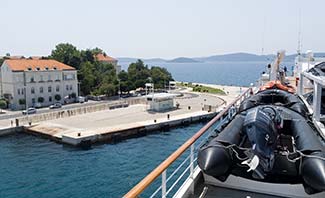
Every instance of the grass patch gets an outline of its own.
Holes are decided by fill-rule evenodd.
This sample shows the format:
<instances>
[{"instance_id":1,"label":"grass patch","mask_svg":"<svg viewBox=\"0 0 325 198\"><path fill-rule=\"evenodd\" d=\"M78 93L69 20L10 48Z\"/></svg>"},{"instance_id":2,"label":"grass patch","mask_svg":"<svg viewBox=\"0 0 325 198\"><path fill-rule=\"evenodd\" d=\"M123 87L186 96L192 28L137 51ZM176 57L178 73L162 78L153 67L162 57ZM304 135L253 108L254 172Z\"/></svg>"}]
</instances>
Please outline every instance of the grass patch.
<instances>
[{"instance_id":1,"label":"grass patch","mask_svg":"<svg viewBox=\"0 0 325 198\"><path fill-rule=\"evenodd\" d=\"M177 86L188 87L192 88L194 92L209 93L216 94L225 95L225 92L222 90L217 88L213 88L209 87L196 84L189 83L185 83L181 82L183 83L177 83Z\"/></svg>"}]
</instances>

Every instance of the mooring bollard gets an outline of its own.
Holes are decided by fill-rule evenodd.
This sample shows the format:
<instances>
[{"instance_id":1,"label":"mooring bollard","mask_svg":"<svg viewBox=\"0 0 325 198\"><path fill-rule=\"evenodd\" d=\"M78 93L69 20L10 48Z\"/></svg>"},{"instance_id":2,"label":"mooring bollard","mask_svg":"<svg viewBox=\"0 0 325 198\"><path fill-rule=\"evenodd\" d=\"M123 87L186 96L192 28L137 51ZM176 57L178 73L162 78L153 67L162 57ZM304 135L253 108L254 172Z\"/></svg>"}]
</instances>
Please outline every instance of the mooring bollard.
<instances>
[{"instance_id":1,"label":"mooring bollard","mask_svg":"<svg viewBox=\"0 0 325 198\"><path fill-rule=\"evenodd\" d=\"M192 109L191 108L191 106L188 106L188 110Z\"/></svg>"},{"instance_id":2,"label":"mooring bollard","mask_svg":"<svg viewBox=\"0 0 325 198\"><path fill-rule=\"evenodd\" d=\"M167 118L169 121L170 117L170 114L167 114Z\"/></svg>"},{"instance_id":3,"label":"mooring bollard","mask_svg":"<svg viewBox=\"0 0 325 198\"><path fill-rule=\"evenodd\" d=\"M155 123L158 121L155 119L154 122Z\"/></svg>"},{"instance_id":4,"label":"mooring bollard","mask_svg":"<svg viewBox=\"0 0 325 198\"><path fill-rule=\"evenodd\" d=\"M80 131L78 134L79 138L81 135Z\"/></svg>"}]
</instances>

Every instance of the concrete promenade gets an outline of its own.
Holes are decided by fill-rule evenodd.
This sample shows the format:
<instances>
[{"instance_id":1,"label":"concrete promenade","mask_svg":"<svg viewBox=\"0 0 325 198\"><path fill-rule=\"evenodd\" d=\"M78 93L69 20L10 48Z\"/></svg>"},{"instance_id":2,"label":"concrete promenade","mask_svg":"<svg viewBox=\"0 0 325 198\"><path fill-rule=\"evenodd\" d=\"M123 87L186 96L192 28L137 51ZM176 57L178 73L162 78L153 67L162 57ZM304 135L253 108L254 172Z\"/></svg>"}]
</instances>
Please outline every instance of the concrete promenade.
<instances>
[{"instance_id":1,"label":"concrete promenade","mask_svg":"<svg viewBox=\"0 0 325 198\"><path fill-rule=\"evenodd\" d=\"M206 111L209 109L202 110L203 107L212 106L211 111L216 112L218 107L219 107L225 102L214 95L204 94L184 94L184 97L178 98L174 101L180 104L178 109L174 109L166 112L157 112L147 111L148 105L142 104L132 105L128 107L110 110L106 110L74 116L66 118L52 120L38 123L27 129L35 133L40 133L46 136L52 136L58 140L64 137L72 137L80 139L78 143L82 140L79 138L92 139L95 135L110 133L123 130L131 129L143 126L148 126L154 124L160 124L169 121L183 120L192 117L209 116L211 112Z\"/></svg>"},{"instance_id":2,"label":"concrete promenade","mask_svg":"<svg viewBox=\"0 0 325 198\"><path fill-rule=\"evenodd\" d=\"M147 111L148 105L144 104L137 104L122 108L110 109L104 109L99 111L55 119L51 120L41 121L37 123L32 123L32 126L25 125L26 131L65 143L77 145L84 141L96 142L108 139L112 139L116 136L131 136L140 133L146 133L150 131L183 124L201 120L201 119L210 118L223 108L226 104L234 100L239 94L241 89L243 92L246 88L227 86L211 85L205 84L204 85L222 89L228 94L224 95L219 95L204 93L199 93L191 92L187 89L182 89L183 96L175 98L175 103L179 103L179 108L164 112L155 112ZM0 120L0 127L3 123L8 126L11 122L8 120Z\"/></svg>"}]
</instances>

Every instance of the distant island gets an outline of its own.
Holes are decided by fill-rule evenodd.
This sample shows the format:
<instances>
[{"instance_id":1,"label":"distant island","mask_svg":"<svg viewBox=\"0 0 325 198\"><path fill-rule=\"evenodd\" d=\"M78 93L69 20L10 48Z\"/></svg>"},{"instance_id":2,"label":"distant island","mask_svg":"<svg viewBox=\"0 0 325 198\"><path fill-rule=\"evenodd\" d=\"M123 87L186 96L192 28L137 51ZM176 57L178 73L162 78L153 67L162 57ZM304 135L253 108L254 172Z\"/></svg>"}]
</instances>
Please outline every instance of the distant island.
<instances>
[{"instance_id":1,"label":"distant island","mask_svg":"<svg viewBox=\"0 0 325 198\"><path fill-rule=\"evenodd\" d=\"M168 61L166 62L173 63L196 63L201 62L203 61L199 61L194 59L182 57L178 57L180 58L176 58Z\"/></svg>"},{"instance_id":2,"label":"distant island","mask_svg":"<svg viewBox=\"0 0 325 198\"><path fill-rule=\"evenodd\" d=\"M188 63L209 62L218 62L222 61L229 62L252 61L252 62L256 61L269 62L273 60L274 60L275 56L274 54L264 55L260 55L248 53L244 53L240 52L238 53L234 53L219 55L215 55L203 57L194 57L190 58L186 57L180 57L170 60L162 59L162 58L140 59L145 62L156 63L162 63L166 62L171 63ZM283 61L286 62L292 62L294 61L297 54L287 54L284 59ZM124 58L119 58L117 59L121 62L133 62L137 61L138 58L132 58L122 57ZM325 53L319 52L315 52L314 55L316 57L325 57Z\"/></svg>"}]
</instances>

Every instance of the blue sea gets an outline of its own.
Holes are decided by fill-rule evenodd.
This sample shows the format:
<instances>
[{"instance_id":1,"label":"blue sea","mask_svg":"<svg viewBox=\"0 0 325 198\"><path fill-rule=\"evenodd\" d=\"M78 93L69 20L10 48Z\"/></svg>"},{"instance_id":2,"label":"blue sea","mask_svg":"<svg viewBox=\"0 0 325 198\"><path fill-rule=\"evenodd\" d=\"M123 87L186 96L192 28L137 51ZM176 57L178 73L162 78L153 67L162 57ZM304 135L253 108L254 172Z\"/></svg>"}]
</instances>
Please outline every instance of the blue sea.
<instances>
[{"instance_id":1,"label":"blue sea","mask_svg":"<svg viewBox=\"0 0 325 198\"><path fill-rule=\"evenodd\" d=\"M213 84L223 85L227 85L248 86L252 83L255 83L260 76L262 72L266 70L267 65L272 62L240 62L214 62L192 63L180 63L158 62L144 62L149 66L158 66L165 67L172 75L175 80L183 82L193 82ZM281 65L287 67L289 72L293 71L294 62L285 62ZM120 62L122 69L126 70L130 62Z\"/></svg>"},{"instance_id":2,"label":"blue sea","mask_svg":"<svg viewBox=\"0 0 325 198\"><path fill-rule=\"evenodd\" d=\"M84 150L62 145L48 140L25 134L16 134L0 138L0 198L34 198L38 197L51 198L59 197L64 198L74 197L79 198L99 197L114 198L122 197L127 192L160 163L203 126L203 123L183 127L174 129L167 132L160 132L148 135L143 137L130 139L114 144L108 144L98 145L89 150ZM155 190L152 188L141 197L146 197ZM154 186L157 187L158 180Z\"/></svg>"},{"instance_id":3,"label":"blue sea","mask_svg":"<svg viewBox=\"0 0 325 198\"><path fill-rule=\"evenodd\" d=\"M0 198L15 198L20 197L29 198L40 197L49 198L60 197L64 198L73 197L81 198L96 197L103 197L114 198L121 197L168 156L203 126L203 124L195 124L187 127L173 129L168 132L160 132L142 137L127 140L114 144L108 144L98 145L89 150L83 150L63 145L44 139L24 134L18 134L0 137ZM255 81L268 63L260 62L220 62L216 63L148 63L146 64L166 67L177 81L195 82L246 86ZM124 70L129 63L122 63ZM148 191L141 197L148 197ZM290 63L286 66L290 69Z\"/></svg>"}]
</instances>

